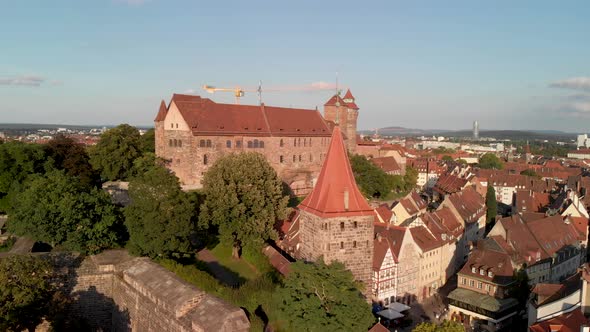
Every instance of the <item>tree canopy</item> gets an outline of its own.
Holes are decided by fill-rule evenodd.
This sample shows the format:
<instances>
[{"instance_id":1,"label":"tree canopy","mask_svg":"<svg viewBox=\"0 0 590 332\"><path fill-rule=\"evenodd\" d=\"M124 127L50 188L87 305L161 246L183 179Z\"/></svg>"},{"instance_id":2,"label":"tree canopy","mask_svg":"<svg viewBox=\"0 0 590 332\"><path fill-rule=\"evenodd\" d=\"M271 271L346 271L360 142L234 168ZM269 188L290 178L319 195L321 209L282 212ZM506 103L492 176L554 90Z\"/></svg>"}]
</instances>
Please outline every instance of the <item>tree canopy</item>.
<instances>
[{"instance_id":1,"label":"tree canopy","mask_svg":"<svg viewBox=\"0 0 590 332\"><path fill-rule=\"evenodd\" d=\"M344 264L337 262L327 265L322 261L315 263L306 263L302 261L297 261L291 265L291 269L282 286L278 288L273 298L274 306L281 320L286 322L288 330L299 331L367 331L375 320L371 312L371 308L363 298L360 292L356 287L351 272L345 269Z\"/></svg>"},{"instance_id":2,"label":"tree canopy","mask_svg":"<svg viewBox=\"0 0 590 332\"><path fill-rule=\"evenodd\" d=\"M122 124L109 130L102 134L101 138L97 144L89 150L90 154L90 162L94 168L100 172L102 178L108 180L125 180L132 176L131 172L134 160L142 155L142 144L139 132L136 128L126 124Z\"/></svg>"},{"instance_id":3,"label":"tree canopy","mask_svg":"<svg viewBox=\"0 0 590 332\"><path fill-rule=\"evenodd\" d=\"M533 170L531 169L527 169L522 171L519 173L522 175L538 178L536 179L540 179L542 177Z\"/></svg>"},{"instance_id":4,"label":"tree canopy","mask_svg":"<svg viewBox=\"0 0 590 332\"><path fill-rule=\"evenodd\" d=\"M352 155L350 158L351 165L355 179L355 180L363 194L370 197L385 197L389 195L393 188L393 182L389 175L362 155Z\"/></svg>"},{"instance_id":5,"label":"tree canopy","mask_svg":"<svg viewBox=\"0 0 590 332\"><path fill-rule=\"evenodd\" d=\"M46 159L44 150L42 146L37 144L26 144L21 142L11 141L0 144L0 211L8 212L10 208L10 199L19 191L22 184L27 177L32 174L42 174L45 170L45 163Z\"/></svg>"},{"instance_id":6,"label":"tree canopy","mask_svg":"<svg viewBox=\"0 0 590 332\"><path fill-rule=\"evenodd\" d=\"M486 231L490 231L494 224L496 219L497 213L497 202L495 190L492 185L488 183L486 195Z\"/></svg>"},{"instance_id":7,"label":"tree canopy","mask_svg":"<svg viewBox=\"0 0 590 332\"><path fill-rule=\"evenodd\" d=\"M129 240L127 245L131 253L139 255L146 255L152 257L171 257L189 253L191 248L189 237L195 230L194 213L196 209L191 203L189 196L181 190L178 179L163 166L155 165L148 167L144 165L144 171L137 176L131 179L129 186L129 195L132 203L125 208L125 221L129 234Z\"/></svg>"},{"instance_id":8,"label":"tree canopy","mask_svg":"<svg viewBox=\"0 0 590 332\"><path fill-rule=\"evenodd\" d=\"M425 322L421 323L414 328L411 332L463 332L465 331L464 327L460 324L456 322L449 321L444 321L438 325L434 323L430 322Z\"/></svg>"},{"instance_id":9,"label":"tree canopy","mask_svg":"<svg viewBox=\"0 0 590 332\"><path fill-rule=\"evenodd\" d=\"M256 246L261 245L264 241L275 237L276 233L273 227L276 221L286 217L288 198L283 192L283 184L272 167L268 163L263 155L256 153L239 153L227 155L219 159L206 173L203 179L205 199L199 217L199 223L202 227L206 228L212 225L218 228L221 240L232 244L234 257L238 257L242 248L246 244Z\"/></svg>"},{"instance_id":10,"label":"tree canopy","mask_svg":"<svg viewBox=\"0 0 590 332\"><path fill-rule=\"evenodd\" d=\"M495 169L500 170L503 168L503 164L501 160L494 154L490 153L487 153L480 157L479 163L479 167L485 169Z\"/></svg>"},{"instance_id":11,"label":"tree canopy","mask_svg":"<svg viewBox=\"0 0 590 332\"><path fill-rule=\"evenodd\" d=\"M83 145L75 142L72 138L59 134L51 140L45 145L46 154L49 161L55 169L65 170L67 175L78 178L83 185L98 185L100 182L99 174L93 169L89 161L89 157Z\"/></svg>"},{"instance_id":12,"label":"tree canopy","mask_svg":"<svg viewBox=\"0 0 590 332\"><path fill-rule=\"evenodd\" d=\"M50 283L53 272L51 265L48 261L38 257L13 255L0 260L0 301L0 330L5 331L21 331L26 329L32 332L49 310L51 300L55 291Z\"/></svg>"},{"instance_id":13,"label":"tree canopy","mask_svg":"<svg viewBox=\"0 0 590 332\"><path fill-rule=\"evenodd\" d=\"M405 186L407 191L414 189L416 187L418 178L418 171L414 168L410 166L406 166L406 171L404 177Z\"/></svg>"},{"instance_id":14,"label":"tree canopy","mask_svg":"<svg viewBox=\"0 0 590 332\"><path fill-rule=\"evenodd\" d=\"M141 145L141 151L144 153L155 153L155 131L153 128L148 130L140 137Z\"/></svg>"},{"instance_id":15,"label":"tree canopy","mask_svg":"<svg viewBox=\"0 0 590 332\"><path fill-rule=\"evenodd\" d=\"M16 198L18 202L9 216L7 224L10 231L18 235L26 235L36 240L51 244L52 246L61 245L66 249L76 251L94 253L115 246L120 240L120 218L117 208L111 203L109 195L99 189L85 187L75 178L65 175L63 171L54 170L43 176L37 175L30 179L25 185L23 191L17 194Z\"/></svg>"}]
</instances>

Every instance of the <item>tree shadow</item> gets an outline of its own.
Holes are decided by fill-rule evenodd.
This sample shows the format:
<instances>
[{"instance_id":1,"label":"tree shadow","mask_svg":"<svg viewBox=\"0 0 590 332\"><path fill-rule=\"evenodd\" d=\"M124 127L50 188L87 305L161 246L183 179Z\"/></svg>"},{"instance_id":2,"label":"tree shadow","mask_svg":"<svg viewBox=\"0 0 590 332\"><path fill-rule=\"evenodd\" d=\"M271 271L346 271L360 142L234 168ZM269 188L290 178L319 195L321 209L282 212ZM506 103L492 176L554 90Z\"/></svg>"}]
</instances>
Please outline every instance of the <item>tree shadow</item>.
<instances>
[{"instance_id":1,"label":"tree shadow","mask_svg":"<svg viewBox=\"0 0 590 332\"><path fill-rule=\"evenodd\" d=\"M229 287L236 288L240 286L245 283L247 279L241 276L236 272L218 263L218 262L213 261L211 262L206 262L207 266L209 270L208 272L214 276L219 282Z\"/></svg>"}]
</instances>

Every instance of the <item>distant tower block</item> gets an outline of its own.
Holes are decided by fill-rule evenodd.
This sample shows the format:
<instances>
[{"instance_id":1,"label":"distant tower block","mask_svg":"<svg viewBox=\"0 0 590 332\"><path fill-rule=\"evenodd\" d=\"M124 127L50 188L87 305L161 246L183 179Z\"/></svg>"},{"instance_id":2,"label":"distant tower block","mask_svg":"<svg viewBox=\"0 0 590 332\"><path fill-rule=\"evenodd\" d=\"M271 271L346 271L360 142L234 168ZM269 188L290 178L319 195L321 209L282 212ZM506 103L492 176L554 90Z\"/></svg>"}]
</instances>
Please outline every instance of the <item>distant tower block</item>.
<instances>
[{"instance_id":1,"label":"distant tower block","mask_svg":"<svg viewBox=\"0 0 590 332\"><path fill-rule=\"evenodd\" d=\"M477 120L473 122L473 139L477 140L478 138L479 140L479 125Z\"/></svg>"}]
</instances>

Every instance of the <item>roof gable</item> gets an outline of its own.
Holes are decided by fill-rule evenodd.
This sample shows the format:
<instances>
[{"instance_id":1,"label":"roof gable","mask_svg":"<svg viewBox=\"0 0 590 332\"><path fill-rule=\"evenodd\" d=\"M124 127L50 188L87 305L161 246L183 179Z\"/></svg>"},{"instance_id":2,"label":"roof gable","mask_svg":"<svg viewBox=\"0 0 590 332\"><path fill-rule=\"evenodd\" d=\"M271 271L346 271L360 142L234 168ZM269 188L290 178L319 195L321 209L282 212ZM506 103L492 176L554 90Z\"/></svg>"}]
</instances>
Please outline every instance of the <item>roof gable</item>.
<instances>
[{"instance_id":1,"label":"roof gable","mask_svg":"<svg viewBox=\"0 0 590 332\"><path fill-rule=\"evenodd\" d=\"M160 105L159 110L155 119L154 118L154 122L159 122L164 121L165 118L167 114L167 107L164 101L165 100L162 100Z\"/></svg>"}]
</instances>

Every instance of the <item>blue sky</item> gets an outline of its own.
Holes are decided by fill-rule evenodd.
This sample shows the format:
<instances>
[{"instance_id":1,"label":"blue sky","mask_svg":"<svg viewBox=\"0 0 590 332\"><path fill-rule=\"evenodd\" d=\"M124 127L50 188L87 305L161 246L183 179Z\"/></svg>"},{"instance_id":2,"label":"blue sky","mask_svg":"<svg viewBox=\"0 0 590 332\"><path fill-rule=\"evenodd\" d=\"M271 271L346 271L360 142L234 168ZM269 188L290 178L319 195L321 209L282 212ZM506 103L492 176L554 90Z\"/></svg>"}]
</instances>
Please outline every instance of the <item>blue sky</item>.
<instances>
[{"instance_id":1,"label":"blue sky","mask_svg":"<svg viewBox=\"0 0 590 332\"><path fill-rule=\"evenodd\" d=\"M16 1L0 0L0 122L84 124L116 124L125 122L137 125L151 125L161 99L168 101L172 93L196 93L220 102L233 103L233 95L225 93L206 94L201 85L256 87L260 79L267 89L282 87L289 91L264 93L264 103L274 105L312 108L321 107L334 90L290 91L297 88L333 85L338 74L340 88L350 87L360 108L359 127L365 129L388 126L423 128L466 129L477 119L481 129L551 129L578 132L590 132L590 42L589 1L341 1L268 1L60 0ZM255 93L246 93L241 103L256 104L258 99Z\"/></svg>"}]
</instances>

